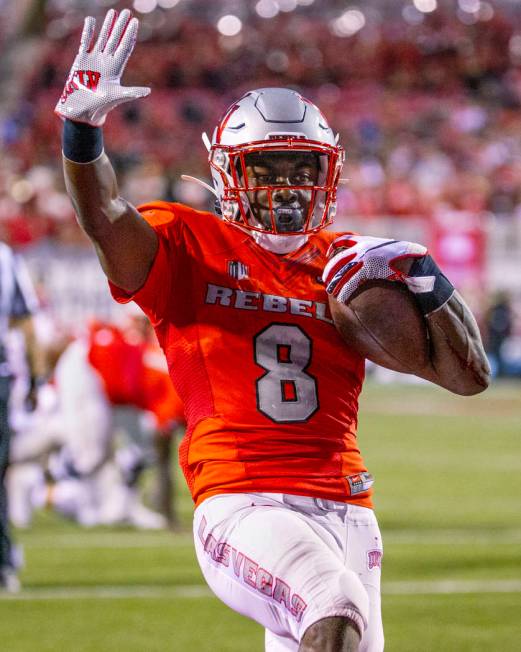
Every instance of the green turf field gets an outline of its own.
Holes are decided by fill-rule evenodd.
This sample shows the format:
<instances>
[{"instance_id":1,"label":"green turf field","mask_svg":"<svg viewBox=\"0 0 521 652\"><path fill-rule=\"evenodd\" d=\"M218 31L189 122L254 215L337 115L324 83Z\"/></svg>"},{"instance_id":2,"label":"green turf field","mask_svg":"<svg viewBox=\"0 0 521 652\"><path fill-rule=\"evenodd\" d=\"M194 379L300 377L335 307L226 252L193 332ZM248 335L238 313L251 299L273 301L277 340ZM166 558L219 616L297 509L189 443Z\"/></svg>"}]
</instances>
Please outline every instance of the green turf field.
<instances>
[{"instance_id":1,"label":"green turf field","mask_svg":"<svg viewBox=\"0 0 521 652\"><path fill-rule=\"evenodd\" d=\"M461 398L427 386L366 385L361 403L360 444L375 479L375 500L384 539L383 607L387 651L406 652L514 652L521 648L521 385L497 385L479 397ZM190 500L183 490L180 507L187 532L179 535L106 529L83 530L48 513L41 513L31 531L17 533L25 548L24 590L17 596L0 599L0 650L7 652L157 652L161 651L254 652L263 650L263 632L259 626L240 617L211 597L204 585L195 562L189 532Z\"/></svg>"}]
</instances>

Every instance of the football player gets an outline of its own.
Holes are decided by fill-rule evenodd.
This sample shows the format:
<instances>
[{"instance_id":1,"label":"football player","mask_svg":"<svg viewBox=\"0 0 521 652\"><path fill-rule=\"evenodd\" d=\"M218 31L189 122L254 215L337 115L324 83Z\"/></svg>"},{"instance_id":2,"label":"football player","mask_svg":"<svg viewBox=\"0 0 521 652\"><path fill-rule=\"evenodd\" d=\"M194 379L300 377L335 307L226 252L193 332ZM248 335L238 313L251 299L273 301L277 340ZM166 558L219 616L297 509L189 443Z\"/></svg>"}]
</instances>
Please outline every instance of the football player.
<instances>
[{"instance_id":1,"label":"football player","mask_svg":"<svg viewBox=\"0 0 521 652\"><path fill-rule=\"evenodd\" d=\"M16 526L25 527L30 523L33 507L39 505L43 491L34 492L37 504L31 505L31 488L42 483L42 474L30 463L55 450L61 451L53 460L53 489L47 501L59 511L75 518L83 525L129 523L141 528L164 528L168 524L177 525L175 507L171 498L173 485L168 468L171 435L173 428L184 421L182 406L166 371L157 356L154 344L143 340L140 333L129 332L127 337L123 330L110 323L91 323L87 335L69 343L59 358L54 371L54 383L41 389L37 410L21 422L12 447L9 483L11 490L10 515ZM146 454L135 445L118 449L114 460L114 435L120 425L144 444L149 440L164 457L157 460L160 477L159 494L162 499L162 515L146 508L140 500L137 483L139 473L145 466Z\"/></svg>"},{"instance_id":2,"label":"football player","mask_svg":"<svg viewBox=\"0 0 521 652\"><path fill-rule=\"evenodd\" d=\"M322 229L334 218L336 190L345 153L320 110L295 91L278 87L250 91L231 106L206 142L220 216L178 204L154 201L137 209L120 196L112 166L103 149L102 127L110 110L125 101L147 96L151 89L122 87L120 79L137 37L138 21L125 10L119 15L110 10L96 38L94 18L86 18L79 51L55 111L64 119L63 150L66 185L81 225L92 240L117 302L135 301L151 319L169 364L172 379L184 404L188 425L180 452L180 462L195 503L194 534L197 557L209 586L228 605L266 628L266 650L320 652L383 649L380 597L381 538L371 501L372 478L363 463L356 440L358 398L364 377L364 359L341 340L327 311L329 292L345 303L357 287L368 279L393 277L407 285L424 313L431 343L431 364L420 374L454 392L473 395L488 386L488 369L475 321L462 300L421 244L338 234ZM411 257L409 273L396 274L394 259Z\"/></svg>"}]
</instances>

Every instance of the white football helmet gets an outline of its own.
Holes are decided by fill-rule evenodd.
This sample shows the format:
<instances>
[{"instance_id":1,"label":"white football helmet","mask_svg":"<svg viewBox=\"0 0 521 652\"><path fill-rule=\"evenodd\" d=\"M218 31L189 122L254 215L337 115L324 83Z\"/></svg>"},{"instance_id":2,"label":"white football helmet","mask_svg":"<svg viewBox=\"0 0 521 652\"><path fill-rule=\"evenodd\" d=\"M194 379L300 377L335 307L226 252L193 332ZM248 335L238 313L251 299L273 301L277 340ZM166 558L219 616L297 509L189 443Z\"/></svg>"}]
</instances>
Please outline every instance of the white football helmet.
<instances>
[{"instance_id":1,"label":"white football helmet","mask_svg":"<svg viewBox=\"0 0 521 652\"><path fill-rule=\"evenodd\" d=\"M330 224L336 212L336 193L344 158L344 152L324 117L317 107L294 90L283 88L265 88L248 92L227 110L214 131L211 142L206 139L213 182L223 218L256 234L299 235L313 233ZM309 164L312 170L302 174L292 173L291 161L300 161L299 165ZM255 166L262 168L253 184L251 177ZM263 162L271 162L276 167L267 170ZM281 172L278 161L282 161L284 167Z\"/></svg>"}]
</instances>

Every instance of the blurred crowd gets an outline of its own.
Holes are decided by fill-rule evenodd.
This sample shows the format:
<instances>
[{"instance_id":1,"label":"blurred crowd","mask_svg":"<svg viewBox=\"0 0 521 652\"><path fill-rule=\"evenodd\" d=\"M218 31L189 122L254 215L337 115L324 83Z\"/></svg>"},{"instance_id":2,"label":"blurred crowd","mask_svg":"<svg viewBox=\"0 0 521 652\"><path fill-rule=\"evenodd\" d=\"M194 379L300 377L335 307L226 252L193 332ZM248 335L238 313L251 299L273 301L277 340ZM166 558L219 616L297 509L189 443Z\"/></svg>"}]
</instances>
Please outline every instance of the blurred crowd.
<instances>
[{"instance_id":1,"label":"blurred crowd","mask_svg":"<svg viewBox=\"0 0 521 652\"><path fill-rule=\"evenodd\" d=\"M283 85L297 88L317 103L339 134L348 156L339 197L339 213L344 227L351 219L387 217L428 220L445 210L482 215L485 220L521 222L521 23L492 4L476 2L480 10L456 17L453 3L442 4L431 13L421 13L413 7L384 18L368 11L364 27L347 38L332 28L331 16L318 10L281 12L270 20L252 12L238 33L224 36L206 14L157 10L142 17L141 40L125 74L125 85L152 86L151 97L113 112L105 128L106 148L116 167L123 195L136 204L154 198L181 201L202 208L211 208L212 199L201 187L179 180L182 173L208 180L208 167L201 132L210 132L224 109L243 92L253 87ZM27 32L31 65L18 66L19 94L4 113L0 130L5 149L0 164L0 238L19 248L44 241L75 246L88 245L75 223L63 186L60 165L60 122L52 113L78 46L84 14L66 3L48 2L43 27ZM98 20L106 9L99 7Z\"/></svg>"}]
</instances>

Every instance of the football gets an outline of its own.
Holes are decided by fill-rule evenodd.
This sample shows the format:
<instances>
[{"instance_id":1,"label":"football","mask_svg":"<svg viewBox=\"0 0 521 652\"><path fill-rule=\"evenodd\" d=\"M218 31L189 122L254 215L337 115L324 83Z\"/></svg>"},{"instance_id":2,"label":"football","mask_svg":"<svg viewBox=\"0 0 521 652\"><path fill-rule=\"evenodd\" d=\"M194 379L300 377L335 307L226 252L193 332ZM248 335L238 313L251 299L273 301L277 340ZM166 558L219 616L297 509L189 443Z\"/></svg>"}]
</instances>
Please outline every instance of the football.
<instances>
[{"instance_id":1,"label":"football","mask_svg":"<svg viewBox=\"0 0 521 652\"><path fill-rule=\"evenodd\" d=\"M354 294L347 305L339 302L330 295L329 304L335 325L345 343L356 350L360 354L379 365L399 372L416 374L428 364L429 356L429 346L428 333L424 319L412 295L405 286L400 283L382 280L365 282Z\"/></svg>"}]
</instances>

